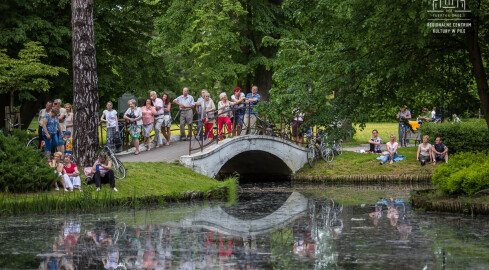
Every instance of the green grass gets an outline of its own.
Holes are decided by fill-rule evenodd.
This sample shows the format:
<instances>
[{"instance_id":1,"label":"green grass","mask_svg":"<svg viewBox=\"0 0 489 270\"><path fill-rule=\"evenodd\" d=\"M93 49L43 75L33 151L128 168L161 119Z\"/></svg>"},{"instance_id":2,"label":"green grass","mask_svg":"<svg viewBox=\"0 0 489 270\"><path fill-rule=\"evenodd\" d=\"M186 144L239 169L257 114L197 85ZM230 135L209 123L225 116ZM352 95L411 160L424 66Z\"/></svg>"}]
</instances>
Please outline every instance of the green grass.
<instances>
[{"instance_id":1,"label":"green grass","mask_svg":"<svg viewBox=\"0 0 489 270\"><path fill-rule=\"evenodd\" d=\"M416 161L416 156L417 148L413 147L401 148L397 151L401 155L405 155L407 158L397 163L380 165L378 160L374 160L380 155L370 154L364 154L347 151L344 151L342 155L336 156L334 161L327 163L320 159L318 161L316 167L312 168L307 164L295 175L299 177L304 176L325 176L348 175L401 175L405 174L409 175L424 174L431 174L435 166L428 164L425 166L420 166L419 162Z\"/></svg>"},{"instance_id":2,"label":"green grass","mask_svg":"<svg viewBox=\"0 0 489 270\"><path fill-rule=\"evenodd\" d=\"M412 187L408 187L401 185L388 185L384 187L370 186L362 186L329 186L326 188L316 188L312 187L298 188L301 193L313 195L318 198L334 200L337 204L347 205L374 204L381 198L388 198L393 197L407 202L409 201L410 191Z\"/></svg>"},{"instance_id":3,"label":"green grass","mask_svg":"<svg viewBox=\"0 0 489 270\"><path fill-rule=\"evenodd\" d=\"M116 180L116 186L119 192L112 191L108 184L103 185L101 191L96 192L94 185L89 186L83 185L84 192L74 191L75 192L53 191L37 193L18 194L0 193L0 214L17 214L29 212L59 212L88 211L100 208L105 209L113 207L134 207L145 204L163 203L165 199L170 200L177 200L181 198L182 192L191 190L207 192L218 187L227 186L230 190L227 196L232 200L229 193L235 189L236 181L232 179L220 181L204 176L182 166L161 162L137 162L125 164L127 171L127 177L122 180Z\"/></svg>"},{"instance_id":4,"label":"green grass","mask_svg":"<svg viewBox=\"0 0 489 270\"><path fill-rule=\"evenodd\" d=\"M357 125L355 126L356 132L354 136L352 141L345 143L345 146L357 146L361 144L367 144L369 140L372 136L372 130L377 128L378 132L378 136L382 139L384 143L388 141L391 134L398 136L398 122L392 123L380 123L368 122L363 130Z\"/></svg>"}]
</instances>

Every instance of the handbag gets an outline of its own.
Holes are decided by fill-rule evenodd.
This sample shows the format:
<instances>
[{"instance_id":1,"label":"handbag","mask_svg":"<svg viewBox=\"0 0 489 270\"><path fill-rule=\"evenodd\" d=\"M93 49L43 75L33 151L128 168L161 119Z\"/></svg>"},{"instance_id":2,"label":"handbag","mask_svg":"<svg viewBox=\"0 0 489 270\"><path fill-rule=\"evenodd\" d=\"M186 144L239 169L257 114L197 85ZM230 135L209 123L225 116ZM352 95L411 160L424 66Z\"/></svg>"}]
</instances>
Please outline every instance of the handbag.
<instances>
[{"instance_id":1,"label":"handbag","mask_svg":"<svg viewBox=\"0 0 489 270\"><path fill-rule=\"evenodd\" d=\"M117 149L121 147L122 146L122 142L119 132L117 132L116 136L114 138L114 144L116 148Z\"/></svg>"}]
</instances>

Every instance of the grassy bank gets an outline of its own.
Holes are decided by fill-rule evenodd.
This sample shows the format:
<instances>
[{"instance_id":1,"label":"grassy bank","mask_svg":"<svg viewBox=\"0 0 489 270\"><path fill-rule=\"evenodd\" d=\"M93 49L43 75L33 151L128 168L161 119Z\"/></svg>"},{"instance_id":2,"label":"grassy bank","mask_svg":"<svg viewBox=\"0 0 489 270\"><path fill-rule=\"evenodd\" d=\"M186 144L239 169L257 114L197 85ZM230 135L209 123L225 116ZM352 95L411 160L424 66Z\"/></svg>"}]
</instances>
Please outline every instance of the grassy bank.
<instances>
[{"instance_id":1,"label":"grassy bank","mask_svg":"<svg viewBox=\"0 0 489 270\"><path fill-rule=\"evenodd\" d=\"M6 215L27 213L66 212L83 212L103 209L118 208L132 208L141 205L159 204L168 201L173 201L183 199L189 199L190 193L186 196L183 192L191 191L198 192L193 198L200 199L206 198L209 191L214 191L211 196L233 200L232 194L235 190L236 181L232 179L220 181L204 176L182 166L160 162L156 163L148 163L139 162L135 163L127 163L127 177L122 180L116 180L116 186L119 192L112 191L107 183L100 191L96 193L94 185L89 186L83 185L83 192L76 191L72 192L54 191L36 193L20 194L0 193L0 215Z\"/></svg>"},{"instance_id":2,"label":"grassy bank","mask_svg":"<svg viewBox=\"0 0 489 270\"><path fill-rule=\"evenodd\" d=\"M369 176L390 176L423 175L431 175L435 166L428 164L425 166L420 166L419 162L416 161L416 156L417 148L413 147L407 148L400 148L398 153L407 157L403 160L397 163L380 165L378 160L375 159L380 155L372 154L364 154L346 151L345 150L341 156L335 156L335 161L327 163L320 159L315 167L311 168L306 164L299 172L294 175L294 178L298 179L312 177L326 178L340 176L361 176L365 178Z\"/></svg>"},{"instance_id":3,"label":"grassy bank","mask_svg":"<svg viewBox=\"0 0 489 270\"><path fill-rule=\"evenodd\" d=\"M429 190L416 191L411 194L411 200L413 207L420 210L453 213L459 213L475 215L479 214L484 215L489 215L489 196L483 196L478 198L467 196L463 196L447 195L439 190L431 189Z\"/></svg>"},{"instance_id":4,"label":"grassy bank","mask_svg":"<svg viewBox=\"0 0 489 270\"><path fill-rule=\"evenodd\" d=\"M328 186L322 185L307 185L301 184L293 187L305 195L311 195L316 198L323 199L332 199L336 204L349 205L374 204L381 198L388 198L392 197L398 199L408 202L410 198L410 191L413 190L426 189L428 185L421 184L405 185L401 184L385 185L352 185L348 186L344 185L334 185Z\"/></svg>"}]
</instances>

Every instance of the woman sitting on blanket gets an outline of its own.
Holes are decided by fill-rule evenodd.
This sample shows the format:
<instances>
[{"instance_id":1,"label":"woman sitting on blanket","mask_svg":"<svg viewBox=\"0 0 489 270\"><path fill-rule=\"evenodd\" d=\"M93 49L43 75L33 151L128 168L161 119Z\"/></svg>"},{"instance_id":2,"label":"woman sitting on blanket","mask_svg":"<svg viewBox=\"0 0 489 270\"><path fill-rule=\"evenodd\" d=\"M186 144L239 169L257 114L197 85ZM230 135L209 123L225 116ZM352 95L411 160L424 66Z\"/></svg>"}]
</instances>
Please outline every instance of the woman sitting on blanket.
<instances>
[{"instance_id":1,"label":"woman sitting on blanket","mask_svg":"<svg viewBox=\"0 0 489 270\"><path fill-rule=\"evenodd\" d=\"M382 156L381 159L380 165L382 165L388 161L390 161L390 164L394 163L393 162L398 156L397 149L398 151L398 144L396 141L396 136L393 134L391 134L390 137L390 141L386 143L387 150L389 153L389 154Z\"/></svg>"}]
</instances>

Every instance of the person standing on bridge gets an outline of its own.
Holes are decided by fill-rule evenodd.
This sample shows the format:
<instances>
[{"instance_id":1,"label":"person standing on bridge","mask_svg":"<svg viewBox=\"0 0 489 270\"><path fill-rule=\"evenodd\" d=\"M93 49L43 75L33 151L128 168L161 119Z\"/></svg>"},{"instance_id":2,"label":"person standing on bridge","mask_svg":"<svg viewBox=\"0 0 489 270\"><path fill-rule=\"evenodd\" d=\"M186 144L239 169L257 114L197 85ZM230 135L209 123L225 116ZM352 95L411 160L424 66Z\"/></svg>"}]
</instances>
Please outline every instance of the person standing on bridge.
<instances>
[{"instance_id":1,"label":"person standing on bridge","mask_svg":"<svg viewBox=\"0 0 489 270\"><path fill-rule=\"evenodd\" d=\"M206 134L203 134L206 132L203 132L204 127L202 119L202 113L206 113L202 111L203 109L201 105L201 101L205 99L205 95L209 92L205 89L202 89L201 92L201 97L199 97L195 103L198 120L197 125L198 123L198 132L199 140L206 139Z\"/></svg>"},{"instance_id":2,"label":"person standing on bridge","mask_svg":"<svg viewBox=\"0 0 489 270\"><path fill-rule=\"evenodd\" d=\"M163 124L164 120L164 112L163 103L162 99L161 99L157 97L157 93L155 91L151 91L150 93L150 97L152 102L152 105L156 111L156 115L154 117L154 124L155 138L156 148L160 148L163 143L162 135L161 132L161 128Z\"/></svg>"},{"instance_id":3,"label":"person standing on bridge","mask_svg":"<svg viewBox=\"0 0 489 270\"><path fill-rule=\"evenodd\" d=\"M209 91L208 93L207 90L204 94L204 99L197 102L195 104L201 108L200 113L200 118L201 118L205 128L205 135L207 139L212 139L213 137L213 126L215 122L214 112L216 109L215 105L213 101L210 97Z\"/></svg>"},{"instance_id":4,"label":"person standing on bridge","mask_svg":"<svg viewBox=\"0 0 489 270\"><path fill-rule=\"evenodd\" d=\"M221 101L219 101L218 106L218 129L219 139L223 140L222 128L223 130L223 124L226 124L228 136L232 136L231 131L231 122L230 118L232 114L231 110L233 105L235 105L235 103L228 100L226 93L222 92L219 96Z\"/></svg>"},{"instance_id":5,"label":"person standing on bridge","mask_svg":"<svg viewBox=\"0 0 489 270\"><path fill-rule=\"evenodd\" d=\"M255 130L255 126L257 119L257 111L255 107L261 99L260 95L256 92L258 92L258 88L255 84L251 89L251 93L246 94L246 108L244 118L244 124L247 128L242 130L240 135L246 135L246 134L249 129L250 133L250 134L254 134Z\"/></svg>"},{"instance_id":6,"label":"person standing on bridge","mask_svg":"<svg viewBox=\"0 0 489 270\"><path fill-rule=\"evenodd\" d=\"M189 140L192 133L192 122L193 114L192 109L195 105L194 98L189 94L189 90L186 86L182 89L183 94L172 101L178 105L180 110L180 140L182 141ZM185 135L185 123L188 127L188 136Z\"/></svg>"}]
</instances>

